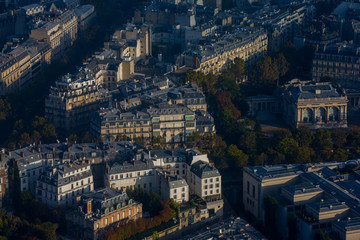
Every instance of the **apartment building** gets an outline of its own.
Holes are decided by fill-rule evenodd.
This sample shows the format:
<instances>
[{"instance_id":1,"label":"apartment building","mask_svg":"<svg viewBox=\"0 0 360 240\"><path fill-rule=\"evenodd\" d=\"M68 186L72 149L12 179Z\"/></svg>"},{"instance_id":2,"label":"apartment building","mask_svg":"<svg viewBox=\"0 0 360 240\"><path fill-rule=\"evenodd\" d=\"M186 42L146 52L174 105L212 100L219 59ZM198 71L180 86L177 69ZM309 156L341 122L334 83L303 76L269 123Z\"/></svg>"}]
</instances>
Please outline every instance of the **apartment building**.
<instances>
[{"instance_id":1,"label":"apartment building","mask_svg":"<svg viewBox=\"0 0 360 240\"><path fill-rule=\"evenodd\" d=\"M34 4L27 5L20 8L23 9L26 13L26 15L31 16L45 12L44 11L44 6L34 3Z\"/></svg>"},{"instance_id":2,"label":"apartment building","mask_svg":"<svg viewBox=\"0 0 360 240\"><path fill-rule=\"evenodd\" d=\"M136 188L141 188L150 194L154 189L154 183L155 173L152 162L145 159L143 155L137 155L135 158L129 161L125 161L110 163L105 174L105 185L115 189L122 190L128 189L133 190Z\"/></svg>"},{"instance_id":3,"label":"apartment building","mask_svg":"<svg viewBox=\"0 0 360 240\"><path fill-rule=\"evenodd\" d=\"M129 57L125 57L121 59L116 58L112 52L107 50L102 51L98 52L94 55L90 61L84 64L87 69L91 70L95 78L101 82L103 87L110 90L114 90L118 88L120 82L124 80L128 80L134 73L134 61Z\"/></svg>"},{"instance_id":4,"label":"apartment building","mask_svg":"<svg viewBox=\"0 0 360 240\"><path fill-rule=\"evenodd\" d=\"M101 88L102 83L98 80L96 80L90 70L81 68L73 75L68 74L62 76L60 80L56 81L55 86L51 87L49 95L45 101L45 114L51 123L52 123L59 129L66 131L74 130L74 129L78 130L89 126L92 112L99 110L100 107L107 106L111 97L108 90Z\"/></svg>"},{"instance_id":5,"label":"apartment building","mask_svg":"<svg viewBox=\"0 0 360 240\"><path fill-rule=\"evenodd\" d=\"M339 43L325 46L316 50L314 54L312 70L313 80L318 81L325 77L329 77L340 82L345 86L351 87L355 87L359 86L360 79L359 77L360 55L359 51L360 49L360 45L353 44L347 43Z\"/></svg>"},{"instance_id":6,"label":"apartment building","mask_svg":"<svg viewBox=\"0 0 360 240\"><path fill-rule=\"evenodd\" d=\"M167 170L159 170L155 173L157 174L156 178L157 187L163 199L172 199L176 202L180 204L184 203L189 201L189 187L185 179L177 175L174 175L174 173L166 171Z\"/></svg>"},{"instance_id":7,"label":"apartment building","mask_svg":"<svg viewBox=\"0 0 360 240\"><path fill-rule=\"evenodd\" d=\"M175 201L183 201L186 197L187 191L186 184L189 187L188 192L189 196L196 195L204 199L206 203L204 207L210 214L213 213L218 215L222 215L223 201L222 199L221 176L218 170L210 163L206 154L201 154L197 151L192 149L176 149L172 150L151 150L150 155L155 167L160 170L157 178L156 189L162 194L171 194L174 198ZM171 182L175 180L172 193L168 193L166 186L171 186ZM163 193L164 187L166 191Z\"/></svg>"},{"instance_id":8,"label":"apartment building","mask_svg":"<svg viewBox=\"0 0 360 240\"><path fill-rule=\"evenodd\" d=\"M191 110L195 112L197 110L201 110L199 111L206 112L207 110L207 105L205 97L205 95L200 91L196 88L189 84L183 87L175 88L170 89L168 93L169 103L173 105L181 104L187 107Z\"/></svg>"},{"instance_id":9,"label":"apartment building","mask_svg":"<svg viewBox=\"0 0 360 240\"><path fill-rule=\"evenodd\" d=\"M0 90L2 95L19 91L21 88L22 83L26 82L29 80L31 72L30 60L30 56L26 49L21 48L17 48L13 50L8 54L0 53L0 71L1 75L0 79L1 81L1 86Z\"/></svg>"},{"instance_id":10,"label":"apartment building","mask_svg":"<svg viewBox=\"0 0 360 240\"><path fill-rule=\"evenodd\" d=\"M152 136L152 131L151 118L149 114L145 112L138 111L134 112L122 112L118 109L111 108L113 109L104 109L94 113L92 119L90 127L91 131L94 136L101 136L105 140L114 140L121 135L126 136L131 139L141 138L145 140L150 140Z\"/></svg>"},{"instance_id":11,"label":"apartment building","mask_svg":"<svg viewBox=\"0 0 360 240\"><path fill-rule=\"evenodd\" d=\"M83 32L89 28L95 21L96 17L95 7L93 5L87 4L86 5L82 5L75 8L74 11L75 14L77 18L78 24L78 28L79 32Z\"/></svg>"},{"instance_id":12,"label":"apartment building","mask_svg":"<svg viewBox=\"0 0 360 240\"><path fill-rule=\"evenodd\" d=\"M183 65L194 68L194 70L203 72L205 75L210 73L215 74L219 74L222 70L229 69L235 58L240 58L244 60L247 66L252 66L255 62L263 57L267 54L268 41L266 32L261 28L245 27L234 29L233 33L225 34L214 43L203 46L198 46L198 49L190 50L186 51L185 53L177 57L177 64L181 66Z\"/></svg>"},{"instance_id":13,"label":"apartment building","mask_svg":"<svg viewBox=\"0 0 360 240\"><path fill-rule=\"evenodd\" d=\"M120 191L110 188L103 188L98 190L83 194L77 198L77 207L68 211L66 214L67 226L71 237L75 239L87 240L91 239L95 240L98 239L102 239L104 234L108 228L123 224L130 220L135 220L142 217L142 204L130 199L125 192Z\"/></svg>"},{"instance_id":14,"label":"apartment building","mask_svg":"<svg viewBox=\"0 0 360 240\"><path fill-rule=\"evenodd\" d=\"M99 136L105 141L112 141L121 135L125 135L132 140L141 137L147 141L154 137L164 137L166 142L174 144L184 143L188 135L194 132L202 134L211 134L215 132L214 120L207 112L207 106L204 94L195 87L189 84L181 87L173 88L168 88L160 90L151 84L145 78L145 82L123 83L120 91L123 96L131 96L142 91L148 89L147 93L141 95L141 99L137 98L132 100L140 99L140 101L133 105L131 104L127 105L128 101L124 102L125 106L120 103L121 107L115 108L101 109L93 114L91 122L91 133L95 136ZM132 102L130 98L128 102ZM149 105L151 107L144 107ZM132 89L136 90L135 93Z\"/></svg>"},{"instance_id":15,"label":"apartment building","mask_svg":"<svg viewBox=\"0 0 360 240\"><path fill-rule=\"evenodd\" d=\"M70 47L77 38L78 28L77 18L72 10L67 10L58 17L52 21L42 23L36 28L31 30L30 37L37 40L43 41L47 43L51 46L52 52L51 59L54 60L60 58L65 51Z\"/></svg>"},{"instance_id":16,"label":"apartment building","mask_svg":"<svg viewBox=\"0 0 360 240\"><path fill-rule=\"evenodd\" d=\"M151 55L152 51L152 32L150 27L146 25L143 25L139 28L134 25L130 23L123 29L116 30L112 37L111 41L105 43L105 49L112 51L117 58L122 58L129 57L137 62L141 59L145 60L147 56Z\"/></svg>"},{"instance_id":17,"label":"apartment building","mask_svg":"<svg viewBox=\"0 0 360 240\"><path fill-rule=\"evenodd\" d=\"M31 146L25 147L12 151L6 153L9 159L19 171L20 183L20 190L23 192L27 191L36 196L36 191L37 181L43 173L49 167L53 169L63 164L70 162L74 162L85 159L92 165L93 176L93 180L95 188L98 188L104 185L104 175L105 169L101 166L104 162L117 156L127 159L132 159L135 150L140 147L135 144L131 144L127 142L118 142L110 145L108 144L99 144L91 143L70 145L66 143L50 144L43 144L35 146Z\"/></svg>"},{"instance_id":18,"label":"apartment building","mask_svg":"<svg viewBox=\"0 0 360 240\"><path fill-rule=\"evenodd\" d=\"M96 136L100 136L104 139L113 140L120 135L125 135L131 139L139 137L149 140L153 137L164 137L166 142L175 144L184 142L187 135L196 131L196 124L195 113L184 106L176 105L160 104L157 106L152 106L144 111L128 112L122 112L117 109L100 110L94 114L91 123L91 132Z\"/></svg>"},{"instance_id":19,"label":"apartment building","mask_svg":"<svg viewBox=\"0 0 360 240\"><path fill-rule=\"evenodd\" d=\"M150 114L152 121L152 125L153 137L164 137L167 143L181 143L185 141L186 136L196 131L195 113L190 110L186 107L178 105L159 104L158 106L151 107L146 111Z\"/></svg>"},{"instance_id":20,"label":"apartment building","mask_svg":"<svg viewBox=\"0 0 360 240\"><path fill-rule=\"evenodd\" d=\"M89 164L79 160L72 162L67 162L59 165L51 166L46 167L42 173L37 181L36 188L36 199L48 205L48 206L53 207L60 205L67 206L74 206L76 203L76 197L84 193L90 192L94 190L94 184L92 172Z\"/></svg>"},{"instance_id":21,"label":"apartment building","mask_svg":"<svg viewBox=\"0 0 360 240\"><path fill-rule=\"evenodd\" d=\"M180 203L187 203L192 196L196 195L204 200L200 205L204 216L211 214L222 215L223 203L221 189L221 176L216 168L209 161L206 154L202 154L194 149L148 150L133 142L119 142L72 144L62 143L37 145L25 147L3 154L19 171L21 192L29 191L35 198L51 207L59 205L70 206L75 206L78 198L84 194L89 194L95 189L106 187L116 190L121 190L143 188L147 193L156 192L165 199L171 198Z\"/></svg>"}]
</instances>

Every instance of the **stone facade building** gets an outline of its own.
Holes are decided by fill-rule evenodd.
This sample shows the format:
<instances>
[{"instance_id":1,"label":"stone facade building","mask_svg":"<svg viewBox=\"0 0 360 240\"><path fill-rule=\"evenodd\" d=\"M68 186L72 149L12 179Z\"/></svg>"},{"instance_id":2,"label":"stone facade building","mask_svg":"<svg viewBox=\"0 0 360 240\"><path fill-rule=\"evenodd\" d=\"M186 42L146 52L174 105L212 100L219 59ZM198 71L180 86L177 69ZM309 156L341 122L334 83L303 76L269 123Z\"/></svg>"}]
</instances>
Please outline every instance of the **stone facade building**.
<instances>
[{"instance_id":1,"label":"stone facade building","mask_svg":"<svg viewBox=\"0 0 360 240\"><path fill-rule=\"evenodd\" d=\"M74 161L54 166L50 166L46 168L41 174L37 181L36 188L36 199L46 204L51 207L59 205L74 206L76 203L76 197L84 193L90 192L94 190L94 185L92 172L89 164L82 161Z\"/></svg>"},{"instance_id":2,"label":"stone facade building","mask_svg":"<svg viewBox=\"0 0 360 240\"><path fill-rule=\"evenodd\" d=\"M77 38L78 29L78 25L77 18L75 15L73 10L68 10L63 13L57 18L53 21L47 22L43 25L36 28L31 31L30 37L34 39L43 41L47 43L51 46L52 52L52 57L51 55L52 60L60 58L65 51L70 47Z\"/></svg>"},{"instance_id":3,"label":"stone facade building","mask_svg":"<svg viewBox=\"0 0 360 240\"><path fill-rule=\"evenodd\" d=\"M273 95L259 95L247 98L250 116L262 120L273 120L280 117L291 127L307 126L312 129L323 128L332 128L347 127L347 116L348 98L345 90L334 84L323 82L302 81L294 79L275 91Z\"/></svg>"},{"instance_id":4,"label":"stone facade building","mask_svg":"<svg viewBox=\"0 0 360 240\"><path fill-rule=\"evenodd\" d=\"M291 126L295 127L304 126L308 126L311 128L330 128L347 127L347 106L348 102L346 94L344 90L330 83L301 82L297 80L294 80L290 83L285 85L281 90L283 94L282 101L282 118Z\"/></svg>"},{"instance_id":5,"label":"stone facade building","mask_svg":"<svg viewBox=\"0 0 360 240\"><path fill-rule=\"evenodd\" d=\"M129 24L123 29L116 30L112 37L111 41L105 43L105 49L112 51L118 59L122 58L129 57L137 62L141 59L145 60L147 56L151 55L152 51L152 32L150 26L143 25L139 28L132 24Z\"/></svg>"},{"instance_id":6,"label":"stone facade building","mask_svg":"<svg viewBox=\"0 0 360 240\"><path fill-rule=\"evenodd\" d=\"M102 237L107 228L117 226L121 224L124 224L129 221L138 219L142 217L142 204L135 201L129 198L126 193L109 188L104 188L99 190L83 194L77 198L77 207L67 212L66 216L68 231L73 239L87 240L91 239L95 240L104 238Z\"/></svg>"},{"instance_id":7,"label":"stone facade building","mask_svg":"<svg viewBox=\"0 0 360 240\"><path fill-rule=\"evenodd\" d=\"M360 86L360 77L359 73L360 59L360 45L351 44L347 43L339 43L326 46L322 48L318 48L314 55L313 62L312 70L313 80L319 81L324 77L329 77L340 82L345 86L352 87L356 87Z\"/></svg>"},{"instance_id":8,"label":"stone facade building","mask_svg":"<svg viewBox=\"0 0 360 240\"><path fill-rule=\"evenodd\" d=\"M50 88L50 93L45 102L45 116L58 128L67 131L78 129L76 130L89 126L92 112L99 110L100 107L107 106L111 97L108 90L102 88L100 82L94 78L91 72L87 69L80 69L76 75L67 74L54 84L56 85Z\"/></svg>"},{"instance_id":9,"label":"stone facade building","mask_svg":"<svg viewBox=\"0 0 360 240\"><path fill-rule=\"evenodd\" d=\"M252 66L255 62L263 57L267 54L267 50L268 42L266 33L263 29L253 28L244 29L237 29L232 33L224 35L223 37L216 42L197 49L188 51L177 57L177 64L181 66L183 65L194 68L194 70L203 72L205 74L210 74L208 73L217 74L225 69L229 69L235 58L240 58L244 60L248 66Z\"/></svg>"}]
</instances>

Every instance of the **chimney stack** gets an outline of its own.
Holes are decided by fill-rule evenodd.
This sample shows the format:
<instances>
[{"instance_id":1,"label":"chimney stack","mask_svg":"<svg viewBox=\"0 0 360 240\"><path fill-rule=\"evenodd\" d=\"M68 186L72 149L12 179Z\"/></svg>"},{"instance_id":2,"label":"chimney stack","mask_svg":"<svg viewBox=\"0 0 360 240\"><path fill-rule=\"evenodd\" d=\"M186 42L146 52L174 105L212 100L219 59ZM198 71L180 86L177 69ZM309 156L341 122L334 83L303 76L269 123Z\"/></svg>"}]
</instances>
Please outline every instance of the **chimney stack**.
<instances>
[{"instance_id":1,"label":"chimney stack","mask_svg":"<svg viewBox=\"0 0 360 240\"><path fill-rule=\"evenodd\" d=\"M90 198L87 202L87 213L91 213L92 211L92 201Z\"/></svg>"}]
</instances>

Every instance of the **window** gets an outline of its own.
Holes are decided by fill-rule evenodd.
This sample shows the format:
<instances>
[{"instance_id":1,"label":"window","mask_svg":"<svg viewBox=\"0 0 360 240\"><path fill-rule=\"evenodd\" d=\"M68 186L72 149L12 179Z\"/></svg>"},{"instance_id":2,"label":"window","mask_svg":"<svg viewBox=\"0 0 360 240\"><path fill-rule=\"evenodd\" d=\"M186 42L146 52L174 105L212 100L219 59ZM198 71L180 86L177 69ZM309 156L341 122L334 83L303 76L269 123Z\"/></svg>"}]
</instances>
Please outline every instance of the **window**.
<instances>
[{"instance_id":1,"label":"window","mask_svg":"<svg viewBox=\"0 0 360 240\"><path fill-rule=\"evenodd\" d=\"M176 199L177 199L177 195L174 195L173 198Z\"/></svg>"},{"instance_id":2,"label":"window","mask_svg":"<svg viewBox=\"0 0 360 240\"><path fill-rule=\"evenodd\" d=\"M183 186L182 191L185 192L185 187L184 188Z\"/></svg>"},{"instance_id":3,"label":"window","mask_svg":"<svg viewBox=\"0 0 360 240\"><path fill-rule=\"evenodd\" d=\"M255 199L255 186L253 184L253 194L252 194Z\"/></svg>"},{"instance_id":4,"label":"window","mask_svg":"<svg viewBox=\"0 0 360 240\"><path fill-rule=\"evenodd\" d=\"M177 193L177 191L178 190L174 189L174 193Z\"/></svg>"},{"instance_id":5,"label":"window","mask_svg":"<svg viewBox=\"0 0 360 240\"><path fill-rule=\"evenodd\" d=\"M250 194L250 184L248 180L247 183L247 193Z\"/></svg>"}]
</instances>

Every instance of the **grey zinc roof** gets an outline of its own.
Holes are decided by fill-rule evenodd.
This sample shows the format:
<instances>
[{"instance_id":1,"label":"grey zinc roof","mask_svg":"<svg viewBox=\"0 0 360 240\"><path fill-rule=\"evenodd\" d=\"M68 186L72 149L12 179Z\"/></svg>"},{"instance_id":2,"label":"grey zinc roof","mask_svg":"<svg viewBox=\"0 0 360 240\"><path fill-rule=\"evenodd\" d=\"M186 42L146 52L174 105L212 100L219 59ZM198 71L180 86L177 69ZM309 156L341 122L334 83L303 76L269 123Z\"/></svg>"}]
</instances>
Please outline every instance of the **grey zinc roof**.
<instances>
[{"instance_id":1,"label":"grey zinc roof","mask_svg":"<svg viewBox=\"0 0 360 240\"><path fill-rule=\"evenodd\" d=\"M305 184L292 185L283 187L284 189L293 195L297 195L309 193L314 192L321 192L323 191L320 187L316 186L311 183L303 183Z\"/></svg>"},{"instance_id":2,"label":"grey zinc roof","mask_svg":"<svg viewBox=\"0 0 360 240\"><path fill-rule=\"evenodd\" d=\"M334 225L346 232L355 231L360 229L360 217L355 217L357 218L349 218L345 220L337 221L333 222Z\"/></svg>"},{"instance_id":3,"label":"grey zinc roof","mask_svg":"<svg viewBox=\"0 0 360 240\"><path fill-rule=\"evenodd\" d=\"M10 152L10 159L14 159L18 162L18 166L21 170L25 165L30 163L36 161L49 158L46 154L51 154L51 160L55 153L55 159L68 159L73 160L81 159L84 157L100 157L106 160L116 160L123 159L127 160L132 158L136 152L145 150L145 149L136 143L125 141L120 142L114 142L98 144L94 143L73 144L69 145L65 143L45 144L38 145L34 147L30 146L15 150Z\"/></svg>"},{"instance_id":4,"label":"grey zinc roof","mask_svg":"<svg viewBox=\"0 0 360 240\"><path fill-rule=\"evenodd\" d=\"M63 164L57 166L51 167L51 166L45 169L40 176L39 180L48 184L50 184L56 186L60 186L65 185L73 181L77 181L88 177L93 175L90 169L89 170L66 177L64 177L66 173L72 172L85 167L90 166L87 164L85 164L79 161L74 161L76 162ZM53 171L54 169L55 167L55 172Z\"/></svg>"},{"instance_id":5,"label":"grey zinc roof","mask_svg":"<svg viewBox=\"0 0 360 240\"><path fill-rule=\"evenodd\" d=\"M109 174L125 173L129 172L145 170L149 170L155 167L152 161L144 162L146 161L136 160L134 161L128 161L116 162L110 167Z\"/></svg>"},{"instance_id":6,"label":"grey zinc roof","mask_svg":"<svg viewBox=\"0 0 360 240\"><path fill-rule=\"evenodd\" d=\"M188 185L185 179L178 179L175 177L171 176L169 182L168 181L169 187L170 189L183 187L188 186Z\"/></svg>"},{"instance_id":7,"label":"grey zinc roof","mask_svg":"<svg viewBox=\"0 0 360 240\"><path fill-rule=\"evenodd\" d=\"M115 198L122 196L122 200L127 200L128 198L127 194L115 189L107 187L92 192L86 193L85 192L82 196L83 199L91 199L95 202L100 202Z\"/></svg>"},{"instance_id":8,"label":"grey zinc roof","mask_svg":"<svg viewBox=\"0 0 360 240\"><path fill-rule=\"evenodd\" d=\"M339 202L339 201L335 199L331 199L326 201L320 202L315 202L307 204L310 207L319 213L321 212L325 212L342 209L346 209L349 207L343 202Z\"/></svg>"},{"instance_id":9,"label":"grey zinc roof","mask_svg":"<svg viewBox=\"0 0 360 240\"><path fill-rule=\"evenodd\" d=\"M288 164L290 165L283 165L267 166L247 167L245 169L250 172L254 174L258 177L262 179L274 178L279 177L295 175L299 175L299 174L304 172L303 168L299 165L294 165Z\"/></svg>"},{"instance_id":10,"label":"grey zinc roof","mask_svg":"<svg viewBox=\"0 0 360 240\"><path fill-rule=\"evenodd\" d=\"M190 109L184 106L177 105L161 104L160 104L156 107L151 107L146 111L152 116L168 115L179 114L194 114Z\"/></svg>"},{"instance_id":11,"label":"grey zinc roof","mask_svg":"<svg viewBox=\"0 0 360 240\"><path fill-rule=\"evenodd\" d=\"M219 171L215 168L214 168L207 163L200 161L198 161L191 166L191 171L196 175L201 178L208 178L220 176L220 175Z\"/></svg>"},{"instance_id":12,"label":"grey zinc roof","mask_svg":"<svg viewBox=\"0 0 360 240\"><path fill-rule=\"evenodd\" d=\"M311 83L299 84L292 84L285 86L285 90L289 96L293 98L296 101L300 99L309 99L324 98L341 97L342 95L340 92L329 83L313 83L309 82Z\"/></svg>"}]
</instances>

